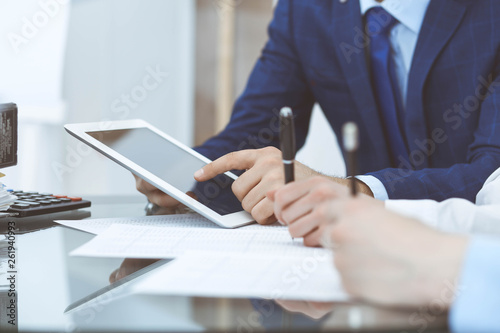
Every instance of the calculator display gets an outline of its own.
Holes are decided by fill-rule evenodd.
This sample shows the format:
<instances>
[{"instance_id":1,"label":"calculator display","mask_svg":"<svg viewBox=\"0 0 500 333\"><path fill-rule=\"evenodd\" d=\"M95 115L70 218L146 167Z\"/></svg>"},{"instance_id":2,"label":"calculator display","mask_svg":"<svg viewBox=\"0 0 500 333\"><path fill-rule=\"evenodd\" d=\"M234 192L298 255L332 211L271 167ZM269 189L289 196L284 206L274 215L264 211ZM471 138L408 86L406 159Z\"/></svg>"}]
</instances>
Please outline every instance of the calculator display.
<instances>
[{"instance_id":1,"label":"calculator display","mask_svg":"<svg viewBox=\"0 0 500 333\"><path fill-rule=\"evenodd\" d=\"M231 191L231 186L234 180L223 174L205 182L197 182L194 178L194 172L203 167L206 163L146 127L140 128L86 132L91 136L136 164L178 189L186 193L190 191L196 195L197 200L219 214L223 215L243 211L241 204Z\"/></svg>"}]
</instances>

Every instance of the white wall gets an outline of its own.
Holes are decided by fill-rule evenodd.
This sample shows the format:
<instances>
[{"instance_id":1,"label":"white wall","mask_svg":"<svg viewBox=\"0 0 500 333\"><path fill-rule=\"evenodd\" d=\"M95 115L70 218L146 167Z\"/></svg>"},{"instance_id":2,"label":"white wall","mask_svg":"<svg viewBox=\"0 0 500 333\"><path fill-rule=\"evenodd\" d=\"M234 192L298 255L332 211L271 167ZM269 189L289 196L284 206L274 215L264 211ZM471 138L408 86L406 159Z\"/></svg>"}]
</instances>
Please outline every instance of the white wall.
<instances>
[{"instance_id":1,"label":"white wall","mask_svg":"<svg viewBox=\"0 0 500 333\"><path fill-rule=\"evenodd\" d=\"M65 107L62 97L62 83L66 35L70 7L53 0L46 0L42 2L35 0L3 0L0 4L0 103L15 102L19 108L19 147L18 166L8 168L2 171L8 175L3 181L10 187L29 189L56 187L49 162L62 157L62 151L57 143L63 141L63 135L58 131L64 119Z\"/></svg>"},{"instance_id":2,"label":"white wall","mask_svg":"<svg viewBox=\"0 0 500 333\"><path fill-rule=\"evenodd\" d=\"M308 136L305 145L297 154L297 160L322 173L332 176L344 177L346 173L345 165L338 141L320 107L316 103L312 113Z\"/></svg>"},{"instance_id":3,"label":"white wall","mask_svg":"<svg viewBox=\"0 0 500 333\"><path fill-rule=\"evenodd\" d=\"M63 192L83 195L96 194L119 194L136 193L133 179L129 173L106 158L88 149L64 132L62 124L74 122L94 122L112 119L122 119L143 118L186 144L191 144L193 139L194 24L195 12L194 0L72 0L70 9L65 61L54 60L65 69L61 85L64 89L56 89L65 106L62 117L40 132L44 116L33 122L38 129L32 130L28 146L41 153L34 159L20 159L18 166L7 171L9 186L56 192ZM53 73L39 74L38 89L44 89L44 84ZM25 10L29 14L38 8L38 0L23 0L23 3L33 2L30 9ZM41 50L48 50L52 47L40 38ZM29 126L25 120L20 123L20 133ZM156 80L149 78L152 72L162 72ZM18 96L6 96L7 100L16 101ZM30 74L25 74L24 80L31 80ZM24 92L22 84L16 91ZM19 15L15 16L18 21L23 18ZM20 108L20 115L26 111ZM19 155L27 155L23 150ZM13 4L16 0L7 0ZM44 2L55 0L40 0Z\"/></svg>"},{"instance_id":4,"label":"white wall","mask_svg":"<svg viewBox=\"0 0 500 333\"><path fill-rule=\"evenodd\" d=\"M111 0L105 1L89 0L85 1L74 1L70 20L67 58L65 94L68 106L68 122L84 122L111 119L126 119L143 118L188 145L192 143L193 136L194 38L195 7L193 0ZM63 172L61 179L71 191L76 190L82 193L136 193L132 175L109 160L94 152L80 151L83 146L71 138L67 142L67 160L61 161L62 165L70 166L69 172ZM156 80L147 78L157 71L164 73ZM148 85L158 85L145 90L144 82L145 78Z\"/></svg>"},{"instance_id":5,"label":"white wall","mask_svg":"<svg viewBox=\"0 0 500 333\"><path fill-rule=\"evenodd\" d=\"M195 0L74 0L68 6L61 5L47 23L16 52L7 38L0 38L0 71L3 75L0 85L0 102L18 102L20 109L20 135L19 166L2 170L9 176L2 180L11 187L78 194L119 194L136 193L133 180L129 173L109 160L90 150L64 132L62 125L67 122L99 121L109 119L143 118L189 145L193 137L193 96ZM298 155L298 159L327 174L344 175L345 170L335 137L317 106L313 114L310 134L304 148ZM0 12L0 31L2 36L12 33L22 34L25 17L29 20L44 11L38 0L3 0ZM128 106L121 99L123 95L140 94L145 76L157 68L169 74L143 99ZM41 0L49 3L60 0Z\"/></svg>"}]
</instances>

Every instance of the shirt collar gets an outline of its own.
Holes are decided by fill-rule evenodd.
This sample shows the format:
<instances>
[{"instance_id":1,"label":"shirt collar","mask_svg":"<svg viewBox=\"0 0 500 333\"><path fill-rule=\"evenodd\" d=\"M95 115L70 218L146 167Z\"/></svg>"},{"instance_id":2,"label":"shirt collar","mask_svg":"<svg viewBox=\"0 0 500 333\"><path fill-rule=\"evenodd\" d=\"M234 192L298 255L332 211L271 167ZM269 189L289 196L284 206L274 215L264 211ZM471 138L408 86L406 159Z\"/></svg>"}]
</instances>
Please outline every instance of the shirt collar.
<instances>
[{"instance_id":1,"label":"shirt collar","mask_svg":"<svg viewBox=\"0 0 500 333\"><path fill-rule=\"evenodd\" d=\"M374 7L381 6L402 24L417 34L419 33L428 6L431 0L385 0L381 3L374 0L359 0L360 2L361 14L364 15L370 9Z\"/></svg>"}]
</instances>

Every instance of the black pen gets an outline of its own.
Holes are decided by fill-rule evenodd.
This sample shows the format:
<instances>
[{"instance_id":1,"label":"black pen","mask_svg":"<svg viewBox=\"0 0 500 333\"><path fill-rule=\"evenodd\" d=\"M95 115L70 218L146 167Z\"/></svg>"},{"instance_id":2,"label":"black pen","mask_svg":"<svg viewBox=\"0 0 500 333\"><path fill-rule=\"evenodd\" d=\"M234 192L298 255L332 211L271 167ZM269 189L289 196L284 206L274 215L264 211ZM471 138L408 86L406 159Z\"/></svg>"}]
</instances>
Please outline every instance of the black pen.
<instances>
[{"instance_id":1,"label":"black pen","mask_svg":"<svg viewBox=\"0 0 500 333\"><path fill-rule=\"evenodd\" d=\"M285 179L285 184L287 184L294 181L294 163L296 151L295 132L294 126L293 113L290 107L283 107L280 112L280 147L282 154L282 158L284 167ZM292 236L292 242L294 239Z\"/></svg>"},{"instance_id":2,"label":"black pen","mask_svg":"<svg viewBox=\"0 0 500 333\"><path fill-rule=\"evenodd\" d=\"M351 183L351 192L352 196L356 196L357 194L356 178L355 178L357 171L357 152L359 145L359 138L358 129L357 125L353 122L349 122L344 125L342 129L344 150L346 154L347 163L347 174L350 179Z\"/></svg>"},{"instance_id":3,"label":"black pen","mask_svg":"<svg viewBox=\"0 0 500 333\"><path fill-rule=\"evenodd\" d=\"M294 161L296 152L295 133L294 124L293 113L290 107L283 107L280 112L280 145L284 167L285 177L285 184L289 183L294 181Z\"/></svg>"}]
</instances>

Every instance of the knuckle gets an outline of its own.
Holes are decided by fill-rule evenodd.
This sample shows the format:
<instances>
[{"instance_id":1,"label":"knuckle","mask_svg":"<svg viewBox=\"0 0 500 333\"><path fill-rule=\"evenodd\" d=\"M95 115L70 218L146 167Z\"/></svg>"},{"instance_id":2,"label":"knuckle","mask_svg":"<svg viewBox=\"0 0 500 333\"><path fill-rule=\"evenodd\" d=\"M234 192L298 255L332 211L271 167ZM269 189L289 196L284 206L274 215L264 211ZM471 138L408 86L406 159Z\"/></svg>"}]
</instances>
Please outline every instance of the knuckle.
<instances>
[{"instance_id":1,"label":"knuckle","mask_svg":"<svg viewBox=\"0 0 500 333\"><path fill-rule=\"evenodd\" d=\"M339 244L339 245L347 241L349 235L349 231L347 225L342 223L339 223L332 231L331 236L334 243Z\"/></svg>"},{"instance_id":2,"label":"knuckle","mask_svg":"<svg viewBox=\"0 0 500 333\"><path fill-rule=\"evenodd\" d=\"M319 243L319 242L316 235L316 232L314 232L314 233L308 236L304 237L304 245L308 246L309 247L314 247L320 244Z\"/></svg>"},{"instance_id":3,"label":"knuckle","mask_svg":"<svg viewBox=\"0 0 500 333\"><path fill-rule=\"evenodd\" d=\"M148 191L147 190L143 180L141 179L136 182L136 188L139 192L143 194L147 194Z\"/></svg>"},{"instance_id":4,"label":"knuckle","mask_svg":"<svg viewBox=\"0 0 500 333\"><path fill-rule=\"evenodd\" d=\"M140 192L142 192L142 185L140 181L138 179L136 182L136 189Z\"/></svg>"},{"instance_id":5,"label":"knuckle","mask_svg":"<svg viewBox=\"0 0 500 333\"><path fill-rule=\"evenodd\" d=\"M252 215L257 223L261 225L264 225L265 223L265 219L263 218L257 217Z\"/></svg>"},{"instance_id":6,"label":"knuckle","mask_svg":"<svg viewBox=\"0 0 500 333\"><path fill-rule=\"evenodd\" d=\"M255 218L253 211L254 206L253 206L249 204L249 201L246 196L241 202L243 209L248 212L251 213L254 218Z\"/></svg>"},{"instance_id":7,"label":"knuckle","mask_svg":"<svg viewBox=\"0 0 500 333\"><path fill-rule=\"evenodd\" d=\"M286 210L284 210L281 215L285 223L290 224L293 219L293 216L288 209Z\"/></svg>"},{"instance_id":8,"label":"knuckle","mask_svg":"<svg viewBox=\"0 0 500 333\"><path fill-rule=\"evenodd\" d=\"M330 188L330 187L323 183L321 183L315 188L314 193L314 194L317 199L321 199L323 200L331 197L332 192Z\"/></svg>"},{"instance_id":9,"label":"knuckle","mask_svg":"<svg viewBox=\"0 0 500 333\"><path fill-rule=\"evenodd\" d=\"M291 223L293 224L289 224L288 230L291 236L298 238L304 236L299 233L299 225L298 227L296 223Z\"/></svg>"},{"instance_id":10,"label":"knuckle","mask_svg":"<svg viewBox=\"0 0 500 333\"><path fill-rule=\"evenodd\" d=\"M234 169L236 164L237 158L237 153L233 151L224 156L220 159L218 161L219 163L223 163L226 164L228 169ZM215 165L212 165L215 163L211 163L211 168L214 169L215 169Z\"/></svg>"},{"instance_id":11,"label":"knuckle","mask_svg":"<svg viewBox=\"0 0 500 333\"><path fill-rule=\"evenodd\" d=\"M324 182L325 180L325 178L321 176L315 176L313 177L312 177L310 181L314 184L320 184Z\"/></svg>"},{"instance_id":12,"label":"knuckle","mask_svg":"<svg viewBox=\"0 0 500 333\"><path fill-rule=\"evenodd\" d=\"M284 176L284 174L276 169L269 172L265 175L266 180L273 183L282 182L283 182Z\"/></svg>"},{"instance_id":13,"label":"knuckle","mask_svg":"<svg viewBox=\"0 0 500 333\"><path fill-rule=\"evenodd\" d=\"M283 164L281 156L275 155L269 158L270 162L270 164L276 167L280 167L281 168Z\"/></svg>"},{"instance_id":14,"label":"knuckle","mask_svg":"<svg viewBox=\"0 0 500 333\"><path fill-rule=\"evenodd\" d=\"M349 200L345 205L345 212L348 214L354 214L360 212L361 208L361 207L360 203L356 200Z\"/></svg>"},{"instance_id":15,"label":"knuckle","mask_svg":"<svg viewBox=\"0 0 500 333\"><path fill-rule=\"evenodd\" d=\"M266 212L266 211L257 206L256 206L251 209L251 214L254 218L259 224L268 224L269 222L269 218L273 216L271 215L270 217Z\"/></svg>"},{"instance_id":16,"label":"knuckle","mask_svg":"<svg viewBox=\"0 0 500 333\"><path fill-rule=\"evenodd\" d=\"M261 165L269 170L276 169L276 168L281 166L281 162L280 159L273 156L266 156L262 158L260 163Z\"/></svg>"},{"instance_id":17,"label":"knuckle","mask_svg":"<svg viewBox=\"0 0 500 333\"><path fill-rule=\"evenodd\" d=\"M283 209L285 209L285 203L286 205L289 201L289 195L286 190L278 190L275 195L275 204L279 207Z\"/></svg>"},{"instance_id":18,"label":"knuckle","mask_svg":"<svg viewBox=\"0 0 500 333\"><path fill-rule=\"evenodd\" d=\"M266 218L259 209L254 207L250 210L251 214L259 224Z\"/></svg>"},{"instance_id":19,"label":"knuckle","mask_svg":"<svg viewBox=\"0 0 500 333\"><path fill-rule=\"evenodd\" d=\"M174 207L179 205L180 203L176 201L176 200L165 194L163 194L158 198L158 202L157 204L162 207Z\"/></svg>"},{"instance_id":20,"label":"knuckle","mask_svg":"<svg viewBox=\"0 0 500 333\"><path fill-rule=\"evenodd\" d=\"M263 225L267 225L275 223L277 220L275 216L274 215L270 215L272 216L268 217L261 221L262 226Z\"/></svg>"},{"instance_id":21,"label":"knuckle","mask_svg":"<svg viewBox=\"0 0 500 333\"><path fill-rule=\"evenodd\" d=\"M204 172L202 176L204 178L208 177L206 176L212 174L215 168L214 165L215 162L212 162L206 165L202 168L203 172Z\"/></svg>"},{"instance_id":22,"label":"knuckle","mask_svg":"<svg viewBox=\"0 0 500 333\"><path fill-rule=\"evenodd\" d=\"M269 147L262 148L258 150L258 156L262 157L264 159L272 161L281 161L281 151L275 147L271 146L267 146Z\"/></svg>"},{"instance_id":23,"label":"knuckle","mask_svg":"<svg viewBox=\"0 0 500 333\"><path fill-rule=\"evenodd\" d=\"M328 205L324 204L317 204L314 210L314 216L315 220L320 221L325 220L323 219L327 218L328 212Z\"/></svg>"},{"instance_id":24,"label":"knuckle","mask_svg":"<svg viewBox=\"0 0 500 333\"><path fill-rule=\"evenodd\" d=\"M236 160L236 153L237 152L233 151L231 152L226 155L226 159L230 161L234 160L235 158Z\"/></svg>"},{"instance_id":25,"label":"knuckle","mask_svg":"<svg viewBox=\"0 0 500 333\"><path fill-rule=\"evenodd\" d=\"M243 191L241 183L237 179L236 182L235 180L231 186L231 188L236 197L241 201L242 201L243 197Z\"/></svg>"},{"instance_id":26,"label":"knuckle","mask_svg":"<svg viewBox=\"0 0 500 333\"><path fill-rule=\"evenodd\" d=\"M266 154L275 154L279 152L279 151L276 147L270 146L269 146L262 148L261 151L262 152Z\"/></svg>"},{"instance_id":27,"label":"knuckle","mask_svg":"<svg viewBox=\"0 0 500 333\"><path fill-rule=\"evenodd\" d=\"M283 191L279 190L275 192L274 199L275 205L279 206L277 207L282 207L283 200L284 195Z\"/></svg>"},{"instance_id":28,"label":"knuckle","mask_svg":"<svg viewBox=\"0 0 500 333\"><path fill-rule=\"evenodd\" d=\"M155 196L152 196L148 197L149 201L155 205L162 207L163 206L160 200Z\"/></svg>"}]
</instances>

